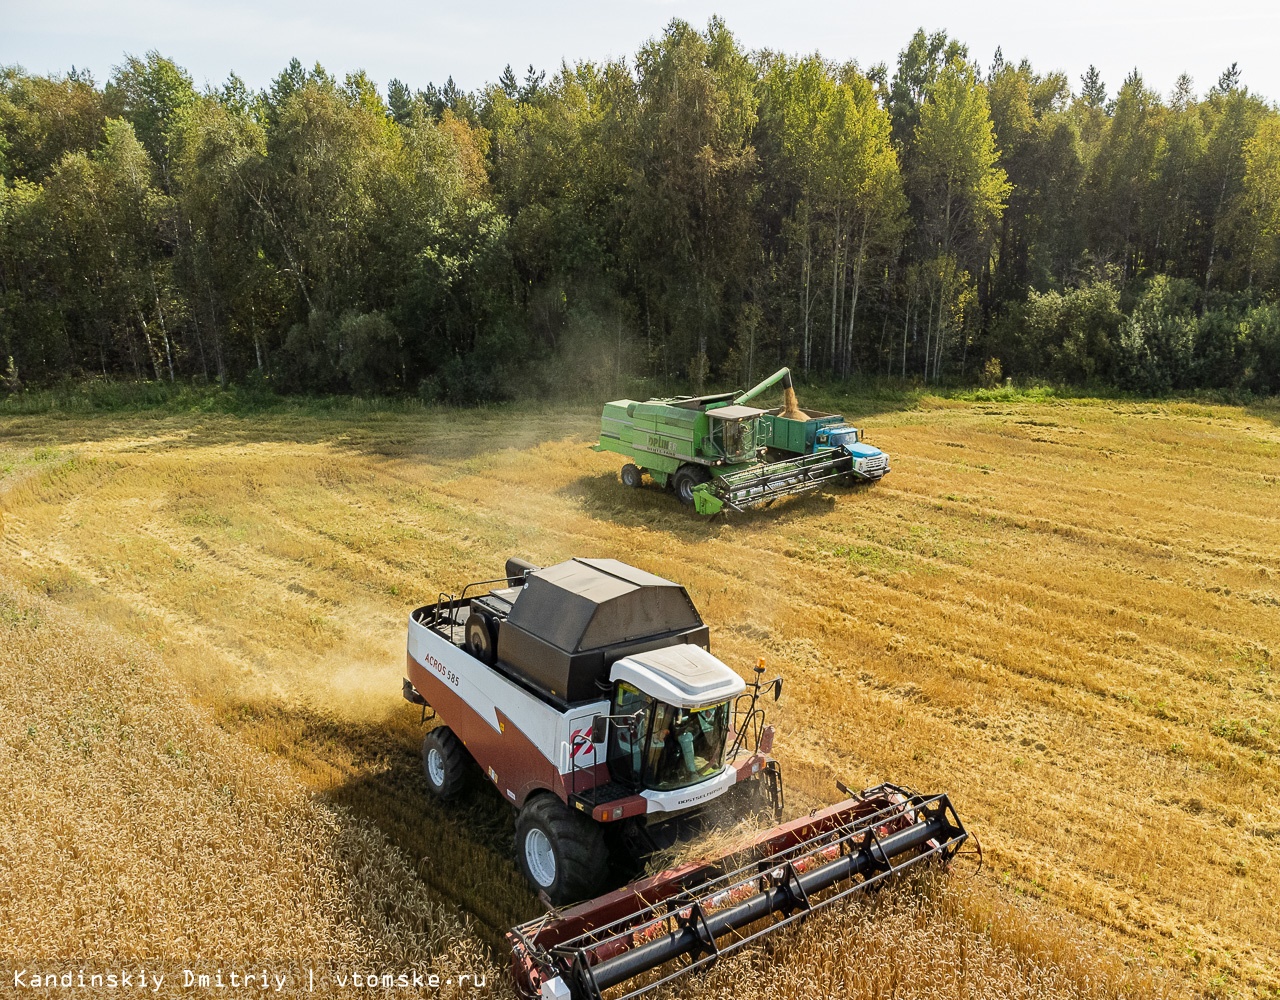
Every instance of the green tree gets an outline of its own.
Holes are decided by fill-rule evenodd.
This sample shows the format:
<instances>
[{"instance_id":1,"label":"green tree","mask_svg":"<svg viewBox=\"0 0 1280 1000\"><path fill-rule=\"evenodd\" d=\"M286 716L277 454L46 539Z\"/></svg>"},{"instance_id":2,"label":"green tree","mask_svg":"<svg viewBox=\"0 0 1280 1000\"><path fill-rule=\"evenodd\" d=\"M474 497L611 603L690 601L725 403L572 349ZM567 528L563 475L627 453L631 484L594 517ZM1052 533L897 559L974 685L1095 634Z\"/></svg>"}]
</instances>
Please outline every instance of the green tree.
<instances>
[{"instance_id":1,"label":"green tree","mask_svg":"<svg viewBox=\"0 0 1280 1000\"><path fill-rule=\"evenodd\" d=\"M905 49L899 54L896 71L889 88L888 105L892 117L894 138L900 147L907 148L912 144L920 121L921 109L925 103L930 89L947 66L955 62L965 62L968 58L967 47L942 32L926 34L923 29L918 29Z\"/></svg>"},{"instance_id":2,"label":"green tree","mask_svg":"<svg viewBox=\"0 0 1280 1000\"><path fill-rule=\"evenodd\" d=\"M182 111L196 100L196 93L190 76L173 62L152 49L142 60L132 55L127 56L124 63L114 68L112 77L106 88L106 98L114 102L123 116L130 122L152 161L159 166L166 185L170 159L170 133Z\"/></svg>"},{"instance_id":3,"label":"green tree","mask_svg":"<svg viewBox=\"0 0 1280 1000\"><path fill-rule=\"evenodd\" d=\"M1272 112L1263 119L1252 138L1245 144L1244 153L1245 162L1242 236L1249 260L1249 283L1256 282L1271 295L1280 291L1280 114Z\"/></svg>"},{"instance_id":4,"label":"green tree","mask_svg":"<svg viewBox=\"0 0 1280 1000\"><path fill-rule=\"evenodd\" d=\"M974 274L988 264L993 226L1000 220L1010 188L1006 172L999 164L986 89L968 64L955 60L943 69L930 89L914 134L914 153L910 181L919 212L917 222L922 255L927 264L930 305L926 329L923 375L939 377L948 335L960 332L973 315Z\"/></svg>"},{"instance_id":5,"label":"green tree","mask_svg":"<svg viewBox=\"0 0 1280 1000\"><path fill-rule=\"evenodd\" d=\"M1083 174L1082 152L1077 129L1067 110L1069 93L1064 75L1037 76L1026 61L1016 66L1004 63L988 80L989 101L1000 164L1009 174L1010 189L1007 210L1001 215L990 295L993 301L1021 301L1030 287L1042 290L1067 283L1080 250L1080 235L1075 224Z\"/></svg>"},{"instance_id":6,"label":"green tree","mask_svg":"<svg viewBox=\"0 0 1280 1000\"><path fill-rule=\"evenodd\" d=\"M1085 74L1081 75L1081 89L1080 98L1088 107L1102 109L1107 103L1107 92L1106 87L1096 66L1091 64Z\"/></svg>"},{"instance_id":7,"label":"green tree","mask_svg":"<svg viewBox=\"0 0 1280 1000\"><path fill-rule=\"evenodd\" d=\"M263 338L287 310L289 297L285 279L265 244L266 228L258 207L264 199L266 130L233 93L230 98L208 94L185 108L174 128L174 174L182 208L179 225L186 231L177 263L190 294L189 310L192 368L225 383L229 369L228 349L237 351L241 339L252 346L254 366L262 374L269 370L270 339Z\"/></svg>"},{"instance_id":8,"label":"green tree","mask_svg":"<svg viewBox=\"0 0 1280 1000\"><path fill-rule=\"evenodd\" d=\"M1236 271L1236 284L1240 283L1240 271L1247 270L1247 259L1238 262L1233 251L1239 241L1237 232L1246 210L1242 200L1246 167L1246 148L1270 109L1238 84L1238 71L1234 64L1223 75L1204 103L1205 135L1205 154L1201 159L1199 172L1200 216L1203 220L1204 237L1193 260L1200 265L1192 276L1200 278L1207 293L1219 274L1229 276Z\"/></svg>"},{"instance_id":9,"label":"green tree","mask_svg":"<svg viewBox=\"0 0 1280 1000\"><path fill-rule=\"evenodd\" d=\"M1107 123L1090 167L1087 185L1090 195L1087 211L1090 217L1089 248L1100 268L1111 264L1119 269L1122 283L1144 273L1148 262L1142 251L1151 241L1147 239L1148 216L1143 210L1148 203L1153 180L1158 174L1162 138L1160 132L1161 109L1158 97L1145 86L1136 70L1128 77L1119 91L1113 114Z\"/></svg>"},{"instance_id":10,"label":"green tree","mask_svg":"<svg viewBox=\"0 0 1280 1000\"><path fill-rule=\"evenodd\" d=\"M38 182L44 179L68 152L92 152L102 141L104 124L107 117L119 113L113 101L96 88L90 74L73 72L65 77L32 77L15 67L0 68L0 150L3 166L0 175L11 179L19 177Z\"/></svg>"},{"instance_id":11,"label":"green tree","mask_svg":"<svg viewBox=\"0 0 1280 1000\"><path fill-rule=\"evenodd\" d=\"M834 90L818 121L822 137L820 197L830 214L835 235L830 357L832 370L846 378L853 370L855 331L859 302L870 264L879 255L895 249L906 207L902 178L891 138L891 118L878 104L871 81L851 70Z\"/></svg>"},{"instance_id":12,"label":"green tree","mask_svg":"<svg viewBox=\"0 0 1280 1000\"><path fill-rule=\"evenodd\" d=\"M703 34L681 21L672 21L661 38L645 45L637 56L638 100L635 147L628 196L627 242L647 310L656 313L678 355L664 357L664 368L676 364L705 377L711 350L721 350L722 326L734 316L758 253L753 225L755 155L750 140L756 120L753 67L721 20L713 19Z\"/></svg>"},{"instance_id":13,"label":"green tree","mask_svg":"<svg viewBox=\"0 0 1280 1000\"><path fill-rule=\"evenodd\" d=\"M793 276L800 330L800 365L806 372L812 368L816 309L823 287L819 229L823 208L820 203L827 167L822 163L826 142L819 125L834 92L835 82L826 64L817 55L798 60L769 55L761 75L759 125L755 141L775 169L762 170L767 197L779 216L785 258L782 266Z\"/></svg>"}]
</instances>

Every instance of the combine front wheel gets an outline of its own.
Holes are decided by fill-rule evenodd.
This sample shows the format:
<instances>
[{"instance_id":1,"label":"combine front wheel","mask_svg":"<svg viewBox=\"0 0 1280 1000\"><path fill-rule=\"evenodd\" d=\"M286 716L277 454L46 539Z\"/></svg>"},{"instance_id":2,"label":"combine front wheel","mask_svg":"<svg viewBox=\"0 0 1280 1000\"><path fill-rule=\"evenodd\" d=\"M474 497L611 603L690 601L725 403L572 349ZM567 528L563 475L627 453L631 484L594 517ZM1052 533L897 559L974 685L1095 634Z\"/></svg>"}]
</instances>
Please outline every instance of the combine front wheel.
<instances>
[{"instance_id":1,"label":"combine front wheel","mask_svg":"<svg viewBox=\"0 0 1280 1000\"><path fill-rule=\"evenodd\" d=\"M608 852L600 827L589 819L573 812L553 794L541 794L527 802L518 817L516 831L516 852L520 867L534 888L544 893L554 905L559 906L595 895L602 889L608 876Z\"/></svg>"},{"instance_id":2,"label":"combine front wheel","mask_svg":"<svg viewBox=\"0 0 1280 1000\"><path fill-rule=\"evenodd\" d=\"M694 490L697 486L710 481L711 475L703 466L692 464L682 465L674 475L673 484L678 497L685 505L692 505L694 501Z\"/></svg>"},{"instance_id":3,"label":"combine front wheel","mask_svg":"<svg viewBox=\"0 0 1280 1000\"><path fill-rule=\"evenodd\" d=\"M453 798L464 786L468 777L469 754L459 739L448 726L440 726L428 732L423 743L423 764L429 789L437 796L444 799Z\"/></svg>"}]
</instances>

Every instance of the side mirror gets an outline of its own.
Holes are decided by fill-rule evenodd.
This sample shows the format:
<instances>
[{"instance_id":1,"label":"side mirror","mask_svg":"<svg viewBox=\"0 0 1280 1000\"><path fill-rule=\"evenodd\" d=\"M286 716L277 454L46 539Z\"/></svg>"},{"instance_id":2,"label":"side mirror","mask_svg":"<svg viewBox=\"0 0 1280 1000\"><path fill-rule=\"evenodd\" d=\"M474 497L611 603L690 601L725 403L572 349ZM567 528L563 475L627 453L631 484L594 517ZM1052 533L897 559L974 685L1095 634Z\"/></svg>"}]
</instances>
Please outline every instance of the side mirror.
<instances>
[{"instance_id":1,"label":"side mirror","mask_svg":"<svg viewBox=\"0 0 1280 1000\"><path fill-rule=\"evenodd\" d=\"M592 743L598 745L606 742L607 722L607 717L598 715L593 718L591 729L591 737Z\"/></svg>"},{"instance_id":2,"label":"side mirror","mask_svg":"<svg viewBox=\"0 0 1280 1000\"><path fill-rule=\"evenodd\" d=\"M621 723L626 729L633 739L638 738L641 734L645 711L646 710L642 709L632 715L624 718Z\"/></svg>"},{"instance_id":3,"label":"side mirror","mask_svg":"<svg viewBox=\"0 0 1280 1000\"><path fill-rule=\"evenodd\" d=\"M778 677L772 682L773 690L773 696L775 703L779 700L783 685L783 677Z\"/></svg>"}]
</instances>

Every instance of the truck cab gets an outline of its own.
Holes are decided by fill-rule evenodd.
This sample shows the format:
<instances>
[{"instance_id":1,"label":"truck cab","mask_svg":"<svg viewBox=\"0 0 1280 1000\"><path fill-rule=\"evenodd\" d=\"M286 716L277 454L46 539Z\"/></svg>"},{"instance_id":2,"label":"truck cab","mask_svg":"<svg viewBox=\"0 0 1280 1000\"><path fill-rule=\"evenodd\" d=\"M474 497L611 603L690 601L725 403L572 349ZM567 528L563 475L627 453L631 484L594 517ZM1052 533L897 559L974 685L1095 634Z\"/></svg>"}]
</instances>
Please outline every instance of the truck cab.
<instances>
[{"instance_id":1,"label":"truck cab","mask_svg":"<svg viewBox=\"0 0 1280 1000\"><path fill-rule=\"evenodd\" d=\"M846 454L849 460L847 467L851 479L855 481L874 481L880 479L890 471L889 456L880 449L865 443L860 429L849 424L842 415L808 410L805 421L783 417L779 409L767 411L762 420L767 446L773 454L782 457L794 455L831 454Z\"/></svg>"}]
</instances>

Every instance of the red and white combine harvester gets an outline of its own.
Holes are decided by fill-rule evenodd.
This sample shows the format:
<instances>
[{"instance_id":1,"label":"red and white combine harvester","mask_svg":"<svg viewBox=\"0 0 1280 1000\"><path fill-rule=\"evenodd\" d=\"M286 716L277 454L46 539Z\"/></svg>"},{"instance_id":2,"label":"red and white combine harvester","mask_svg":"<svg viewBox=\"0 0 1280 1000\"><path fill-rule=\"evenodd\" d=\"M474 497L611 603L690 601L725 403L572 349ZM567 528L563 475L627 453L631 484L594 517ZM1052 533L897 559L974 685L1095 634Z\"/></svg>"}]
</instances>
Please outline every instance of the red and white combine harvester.
<instances>
[{"instance_id":1,"label":"red and white combine harvester","mask_svg":"<svg viewBox=\"0 0 1280 1000\"><path fill-rule=\"evenodd\" d=\"M835 902L934 857L948 863L968 837L946 795L924 796L890 784L869 789L827 808L783 824L782 772L772 756L773 728L765 724L761 695L780 695L781 678L764 683L759 665L751 685L710 653L709 632L684 587L612 559L574 559L543 569L513 558L500 579L476 583L411 613L404 696L444 722L427 733L422 754L429 789L444 799L458 792L479 768L516 810L516 857L526 877L551 908L547 915L510 931L515 986L523 997L593 1000L625 982L617 997L635 997ZM751 838L720 858L689 863L613 889L655 851L696 833L711 815L737 816L758 809L772 810L777 826Z\"/></svg>"}]
</instances>

